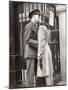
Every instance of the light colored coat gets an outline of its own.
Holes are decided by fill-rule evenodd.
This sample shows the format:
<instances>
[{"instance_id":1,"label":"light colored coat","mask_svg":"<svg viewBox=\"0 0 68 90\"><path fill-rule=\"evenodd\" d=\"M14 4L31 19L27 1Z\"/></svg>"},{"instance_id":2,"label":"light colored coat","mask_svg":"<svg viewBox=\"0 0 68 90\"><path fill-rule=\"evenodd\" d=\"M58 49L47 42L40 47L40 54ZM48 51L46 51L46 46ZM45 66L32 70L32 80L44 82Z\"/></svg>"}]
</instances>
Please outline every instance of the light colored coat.
<instances>
[{"instance_id":1,"label":"light colored coat","mask_svg":"<svg viewBox=\"0 0 68 90\"><path fill-rule=\"evenodd\" d=\"M49 46L48 43L50 37L50 33L48 29L47 31L47 27L42 25L40 25L38 33L38 61L39 59L42 55L42 70L39 65L38 67L37 65L37 76L42 77L46 76L50 76L52 74L53 76L53 70L52 57L51 51Z\"/></svg>"}]
</instances>

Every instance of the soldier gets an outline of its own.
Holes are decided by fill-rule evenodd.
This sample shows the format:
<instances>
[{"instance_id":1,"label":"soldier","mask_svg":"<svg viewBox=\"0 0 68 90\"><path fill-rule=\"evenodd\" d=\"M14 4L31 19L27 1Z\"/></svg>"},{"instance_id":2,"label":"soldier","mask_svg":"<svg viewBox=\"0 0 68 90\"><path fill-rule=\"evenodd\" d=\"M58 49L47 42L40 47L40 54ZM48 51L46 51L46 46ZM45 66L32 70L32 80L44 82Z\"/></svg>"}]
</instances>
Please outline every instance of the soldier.
<instances>
[{"instance_id":1,"label":"soldier","mask_svg":"<svg viewBox=\"0 0 68 90\"><path fill-rule=\"evenodd\" d=\"M37 51L38 43L37 38L38 30L37 26L39 22L40 15L40 11L37 9L29 13L30 22L25 26L24 40L24 57L26 61L26 71L27 69L26 74L26 81L27 87L31 87L34 86L34 77L35 73L34 68L35 64L34 66L35 62L35 61L37 57Z\"/></svg>"}]
</instances>

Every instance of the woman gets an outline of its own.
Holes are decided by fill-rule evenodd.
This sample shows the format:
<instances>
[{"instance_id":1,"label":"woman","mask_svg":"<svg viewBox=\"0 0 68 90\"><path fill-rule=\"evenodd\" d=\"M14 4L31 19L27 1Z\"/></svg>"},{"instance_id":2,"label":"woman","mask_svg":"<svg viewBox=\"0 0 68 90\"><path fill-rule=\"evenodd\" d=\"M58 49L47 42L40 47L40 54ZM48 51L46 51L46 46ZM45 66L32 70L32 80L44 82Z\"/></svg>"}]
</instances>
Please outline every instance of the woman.
<instances>
[{"instance_id":1,"label":"woman","mask_svg":"<svg viewBox=\"0 0 68 90\"><path fill-rule=\"evenodd\" d=\"M50 32L47 28L46 25L43 24L39 26L38 37L38 53L37 57L38 61L37 68L37 77L45 77L46 86L47 85L53 85L53 69L52 56L50 48L48 44L48 43L50 36Z\"/></svg>"}]
</instances>

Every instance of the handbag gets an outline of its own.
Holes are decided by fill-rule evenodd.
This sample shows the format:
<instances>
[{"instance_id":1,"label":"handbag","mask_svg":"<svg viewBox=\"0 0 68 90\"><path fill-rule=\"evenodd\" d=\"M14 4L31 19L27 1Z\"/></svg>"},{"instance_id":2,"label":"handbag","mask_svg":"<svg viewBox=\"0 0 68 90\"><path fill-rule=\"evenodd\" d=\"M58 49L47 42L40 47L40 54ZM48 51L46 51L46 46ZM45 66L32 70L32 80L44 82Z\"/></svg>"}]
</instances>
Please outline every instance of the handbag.
<instances>
[{"instance_id":1,"label":"handbag","mask_svg":"<svg viewBox=\"0 0 68 90\"><path fill-rule=\"evenodd\" d=\"M38 60L41 70L43 68L42 61L42 57Z\"/></svg>"}]
</instances>

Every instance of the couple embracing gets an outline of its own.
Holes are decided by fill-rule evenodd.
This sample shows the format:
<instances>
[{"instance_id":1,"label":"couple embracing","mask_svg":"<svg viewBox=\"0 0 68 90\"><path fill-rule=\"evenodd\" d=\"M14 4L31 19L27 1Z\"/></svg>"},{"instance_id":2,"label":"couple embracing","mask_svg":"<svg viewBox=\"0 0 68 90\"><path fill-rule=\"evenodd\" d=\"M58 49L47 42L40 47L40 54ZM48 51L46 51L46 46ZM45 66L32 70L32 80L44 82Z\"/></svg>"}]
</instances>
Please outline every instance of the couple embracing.
<instances>
[{"instance_id":1,"label":"couple embracing","mask_svg":"<svg viewBox=\"0 0 68 90\"><path fill-rule=\"evenodd\" d=\"M29 13L30 22L25 26L24 39L24 57L26 61L26 85L27 87L31 87L34 86L34 76L39 77L45 77L46 85L53 85L53 71L52 56L51 51L49 46L48 43L50 36L50 32L47 28L47 25L45 25L46 23L46 15L44 15L45 19L45 23L40 23L42 22L40 18L41 16L40 11L37 9Z\"/></svg>"}]
</instances>

